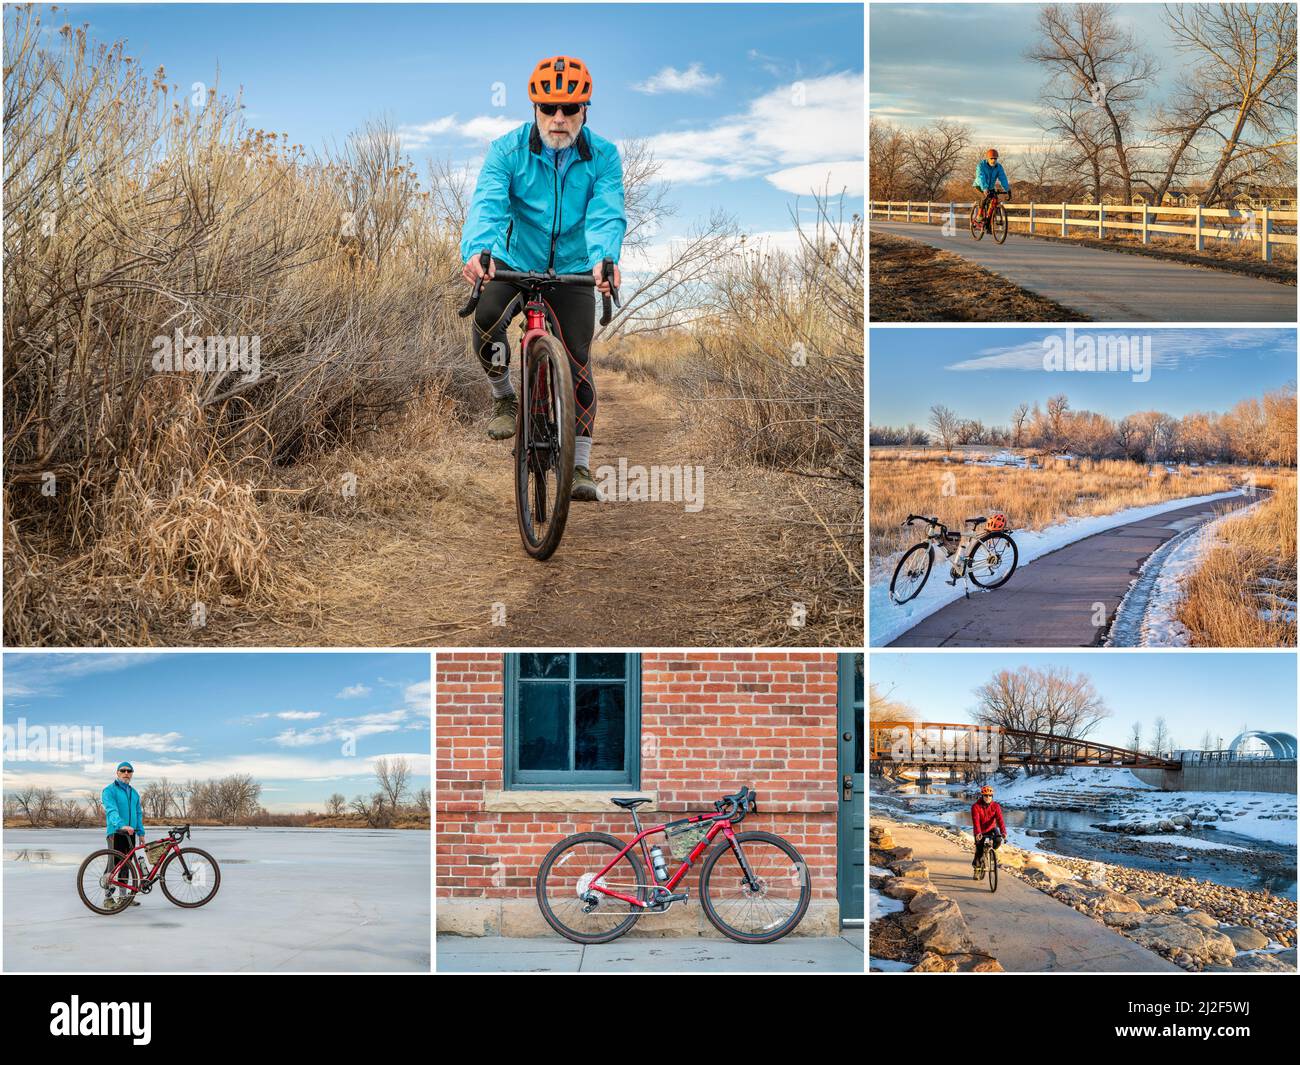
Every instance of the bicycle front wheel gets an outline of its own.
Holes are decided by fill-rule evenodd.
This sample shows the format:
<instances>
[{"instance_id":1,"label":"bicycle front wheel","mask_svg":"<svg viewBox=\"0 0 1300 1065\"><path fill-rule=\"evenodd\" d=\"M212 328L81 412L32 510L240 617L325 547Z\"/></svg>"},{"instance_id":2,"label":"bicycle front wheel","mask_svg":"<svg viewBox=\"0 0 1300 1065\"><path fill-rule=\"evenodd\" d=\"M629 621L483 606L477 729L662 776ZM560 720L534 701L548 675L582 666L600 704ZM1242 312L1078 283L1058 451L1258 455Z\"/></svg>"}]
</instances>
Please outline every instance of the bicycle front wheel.
<instances>
[{"instance_id":1,"label":"bicycle front wheel","mask_svg":"<svg viewBox=\"0 0 1300 1065\"><path fill-rule=\"evenodd\" d=\"M592 832L571 836L556 844L543 860L537 879L536 894L539 907L547 923L562 936L577 943L592 944L612 941L628 931L640 915L643 907L605 892L613 891L643 904L650 900L653 888L642 862L630 850L605 873L600 872L623 851L624 844L610 834Z\"/></svg>"},{"instance_id":2,"label":"bicycle front wheel","mask_svg":"<svg viewBox=\"0 0 1300 1065\"><path fill-rule=\"evenodd\" d=\"M990 225L992 235L996 243L1003 244L1007 238L1008 230L1008 217L1001 203L999 203L993 215Z\"/></svg>"},{"instance_id":3,"label":"bicycle front wheel","mask_svg":"<svg viewBox=\"0 0 1300 1065\"><path fill-rule=\"evenodd\" d=\"M758 831L737 834L733 842L722 840L707 857L700 876L701 900L705 914L716 928L731 939L746 943L769 943L788 935L804 917L811 898L811 883L806 864L792 844L777 835Z\"/></svg>"},{"instance_id":4,"label":"bicycle front wheel","mask_svg":"<svg viewBox=\"0 0 1300 1065\"><path fill-rule=\"evenodd\" d=\"M996 892L998 880L998 862L995 850L990 847L988 857L988 883L990 892Z\"/></svg>"},{"instance_id":5,"label":"bicycle front wheel","mask_svg":"<svg viewBox=\"0 0 1300 1065\"><path fill-rule=\"evenodd\" d=\"M994 589L1005 583L1015 571L1018 560L1018 549L1011 537L1003 533L985 533L972 547L966 571L972 582L981 588Z\"/></svg>"},{"instance_id":6,"label":"bicycle front wheel","mask_svg":"<svg viewBox=\"0 0 1300 1065\"><path fill-rule=\"evenodd\" d=\"M129 861L113 876L114 870L123 857L121 853L108 847L94 852L83 861L78 873L78 894L85 905L93 911L102 915L113 915L130 908L130 903L136 896L139 886L139 875L134 861Z\"/></svg>"},{"instance_id":7,"label":"bicycle front wheel","mask_svg":"<svg viewBox=\"0 0 1300 1065\"><path fill-rule=\"evenodd\" d=\"M568 353L554 337L540 336L532 342L523 372L527 375L524 401L520 403L515 446L516 506L520 533L526 551L539 561L549 558L559 545L567 519L572 488L575 436L575 402Z\"/></svg>"},{"instance_id":8,"label":"bicycle front wheel","mask_svg":"<svg viewBox=\"0 0 1300 1065\"><path fill-rule=\"evenodd\" d=\"M921 543L915 545L904 554L897 564L890 586L890 596L895 603L900 605L912 599L920 592L927 580L932 566L933 556L929 544Z\"/></svg>"},{"instance_id":9,"label":"bicycle front wheel","mask_svg":"<svg viewBox=\"0 0 1300 1065\"><path fill-rule=\"evenodd\" d=\"M209 902L218 891L221 881L220 871L215 859L205 851L197 848L182 848L168 857L159 874L160 885L164 895L174 904L186 908L196 908Z\"/></svg>"}]
</instances>

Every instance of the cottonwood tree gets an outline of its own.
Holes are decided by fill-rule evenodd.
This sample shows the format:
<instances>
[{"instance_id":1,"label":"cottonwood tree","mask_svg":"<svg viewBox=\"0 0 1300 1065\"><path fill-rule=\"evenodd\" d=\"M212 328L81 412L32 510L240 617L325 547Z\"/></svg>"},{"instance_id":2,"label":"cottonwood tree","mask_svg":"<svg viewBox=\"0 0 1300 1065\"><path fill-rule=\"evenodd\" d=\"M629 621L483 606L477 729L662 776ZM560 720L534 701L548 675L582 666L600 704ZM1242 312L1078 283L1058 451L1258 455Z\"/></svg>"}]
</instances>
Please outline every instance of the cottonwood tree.
<instances>
[{"instance_id":1,"label":"cottonwood tree","mask_svg":"<svg viewBox=\"0 0 1300 1065\"><path fill-rule=\"evenodd\" d=\"M941 119L931 125L913 132L904 138L904 155L907 172L911 180L910 187L924 201L934 201L939 197L940 191L952 178L970 148L971 132L966 126L950 121Z\"/></svg>"},{"instance_id":2,"label":"cottonwood tree","mask_svg":"<svg viewBox=\"0 0 1300 1065\"><path fill-rule=\"evenodd\" d=\"M1132 181L1128 141L1138 106L1158 71L1154 60L1142 50L1133 34L1120 25L1111 6L1104 4L1050 4L1040 10L1037 18L1041 39L1026 52L1027 57L1050 70L1041 99L1060 124L1087 128L1089 138L1104 136L1122 184L1124 203L1132 202ZM1101 119L1101 130L1084 116L1094 114Z\"/></svg>"},{"instance_id":3,"label":"cottonwood tree","mask_svg":"<svg viewBox=\"0 0 1300 1065\"><path fill-rule=\"evenodd\" d=\"M942 404L936 404L930 408L930 424L944 451L951 451L956 440L962 421L954 411Z\"/></svg>"},{"instance_id":4,"label":"cottonwood tree","mask_svg":"<svg viewBox=\"0 0 1300 1065\"><path fill-rule=\"evenodd\" d=\"M871 184L870 193L872 199L893 201L906 198L909 180L908 172L907 136L899 127L887 121L872 119L869 129L869 155Z\"/></svg>"},{"instance_id":5,"label":"cottonwood tree","mask_svg":"<svg viewBox=\"0 0 1300 1065\"><path fill-rule=\"evenodd\" d=\"M347 801L344 795L336 792L331 795L326 803L326 811L331 816L340 816L344 811L346 807Z\"/></svg>"},{"instance_id":6,"label":"cottonwood tree","mask_svg":"<svg viewBox=\"0 0 1300 1065\"><path fill-rule=\"evenodd\" d=\"M1044 669L1022 666L1015 670L1001 670L975 691L978 702L972 716L978 725L1046 734L1056 737L1085 739L1111 712L1087 675L1062 667L1048 667ZM1040 741L1029 741L1030 750L1036 749Z\"/></svg>"},{"instance_id":7,"label":"cottonwood tree","mask_svg":"<svg viewBox=\"0 0 1300 1065\"><path fill-rule=\"evenodd\" d=\"M394 809L400 808L409 786L410 769L409 762L404 757L379 757L372 765L378 787L387 804Z\"/></svg>"}]
</instances>

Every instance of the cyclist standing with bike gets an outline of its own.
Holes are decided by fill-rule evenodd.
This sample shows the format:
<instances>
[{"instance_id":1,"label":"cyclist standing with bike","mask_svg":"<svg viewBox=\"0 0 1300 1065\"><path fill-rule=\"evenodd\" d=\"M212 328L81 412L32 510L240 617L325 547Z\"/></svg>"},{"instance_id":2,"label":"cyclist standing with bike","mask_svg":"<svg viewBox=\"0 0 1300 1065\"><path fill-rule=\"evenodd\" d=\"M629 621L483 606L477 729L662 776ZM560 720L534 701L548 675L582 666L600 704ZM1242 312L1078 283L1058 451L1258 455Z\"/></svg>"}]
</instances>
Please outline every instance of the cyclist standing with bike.
<instances>
[{"instance_id":1,"label":"cyclist standing with bike","mask_svg":"<svg viewBox=\"0 0 1300 1065\"><path fill-rule=\"evenodd\" d=\"M474 313L473 340L475 351L491 385L494 401L488 435L497 440L515 435L518 402L509 370L508 325L521 308L520 291L515 285L492 281L497 265L522 272L591 273L601 294L609 296L612 283L601 276L603 259L613 260L613 289L621 284L618 262L626 226L622 164L616 145L592 133L585 121L592 94L592 78L585 62L567 55L540 60L529 79L529 97L534 106L533 120L492 142L482 168L464 227L461 248L464 279L471 284L487 277ZM597 403L590 356L595 320L593 303L585 291L559 287L547 293L547 308L571 362L576 414L572 499L598 501L599 492L590 472L590 455ZM486 272L479 260L484 249L493 256Z\"/></svg>"},{"instance_id":2,"label":"cyclist standing with bike","mask_svg":"<svg viewBox=\"0 0 1300 1065\"><path fill-rule=\"evenodd\" d=\"M975 852L972 866L978 878L985 846L990 844L995 852L1007 834L1006 826L1001 806L993 799L994 791L991 786L986 785L980 788L980 797L971 808L972 822L975 839Z\"/></svg>"},{"instance_id":3,"label":"cyclist standing with bike","mask_svg":"<svg viewBox=\"0 0 1300 1065\"><path fill-rule=\"evenodd\" d=\"M984 194L980 209L981 220L986 217L990 199L995 193L1000 179L1009 200L1011 191L1007 174L1000 163L997 149L989 148L984 159L979 160L973 186Z\"/></svg>"},{"instance_id":4,"label":"cyclist standing with bike","mask_svg":"<svg viewBox=\"0 0 1300 1065\"><path fill-rule=\"evenodd\" d=\"M106 835L108 846L121 855L125 855L145 840L141 797L131 784L134 772L132 764L124 761L117 766L116 779L102 791L102 799L106 820ZM105 890L104 906L111 906L115 888L110 884ZM138 899L131 898L130 905L140 905Z\"/></svg>"}]
</instances>

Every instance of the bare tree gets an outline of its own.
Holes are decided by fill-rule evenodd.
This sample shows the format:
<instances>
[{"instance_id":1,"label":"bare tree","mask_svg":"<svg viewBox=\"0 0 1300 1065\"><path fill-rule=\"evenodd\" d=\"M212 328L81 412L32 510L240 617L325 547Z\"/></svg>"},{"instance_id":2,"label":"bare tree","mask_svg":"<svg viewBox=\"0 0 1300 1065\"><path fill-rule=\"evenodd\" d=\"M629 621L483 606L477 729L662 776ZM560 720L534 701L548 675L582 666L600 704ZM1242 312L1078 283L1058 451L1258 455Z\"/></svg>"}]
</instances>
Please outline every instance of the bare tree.
<instances>
[{"instance_id":1,"label":"bare tree","mask_svg":"<svg viewBox=\"0 0 1300 1065\"><path fill-rule=\"evenodd\" d=\"M340 816L346 808L347 801L344 795L336 792L331 795L327 801L326 806L327 813L331 816Z\"/></svg>"},{"instance_id":2,"label":"bare tree","mask_svg":"<svg viewBox=\"0 0 1300 1065\"><path fill-rule=\"evenodd\" d=\"M904 152L908 174L912 180L912 188L927 202L938 198L942 188L949 182L970 145L971 133L967 127L951 121L941 119L931 125L913 132L905 138Z\"/></svg>"},{"instance_id":3,"label":"bare tree","mask_svg":"<svg viewBox=\"0 0 1300 1065\"><path fill-rule=\"evenodd\" d=\"M382 756L375 761L373 768L380 792L392 808L400 808L409 786L410 769L408 761L402 757L387 758Z\"/></svg>"},{"instance_id":4,"label":"bare tree","mask_svg":"<svg viewBox=\"0 0 1300 1065\"><path fill-rule=\"evenodd\" d=\"M890 122L872 119L869 130L870 190L871 198L892 201L904 198L908 192L907 155L907 137L903 131Z\"/></svg>"},{"instance_id":5,"label":"bare tree","mask_svg":"<svg viewBox=\"0 0 1300 1065\"><path fill-rule=\"evenodd\" d=\"M1173 745L1172 737L1169 731L1166 719L1162 716L1156 716L1154 726L1154 732L1151 742L1151 754L1158 756L1166 756L1171 753Z\"/></svg>"},{"instance_id":6,"label":"bare tree","mask_svg":"<svg viewBox=\"0 0 1300 1065\"><path fill-rule=\"evenodd\" d=\"M1030 414L1030 407L1028 403L1022 401L1014 410L1012 416L1012 438L1011 442L1013 447L1021 447L1025 426Z\"/></svg>"},{"instance_id":7,"label":"bare tree","mask_svg":"<svg viewBox=\"0 0 1300 1065\"><path fill-rule=\"evenodd\" d=\"M1043 38L1029 50L1026 57L1047 67L1052 72L1043 90L1043 102L1054 112L1070 115L1072 124L1081 121L1080 107L1092 109L1104 119L1107 140L1122 183L1123 203L1132 200L1132 181L1128 144L1128 136L1136 109L1157 70L1154 60L1142 51L1132 33L1122 28L1109 4L1050 4L1039 10L1038 26Z\"/></svg>"},{"instance_id":8,"label":"bare tree","mask_svg":"<svg viewBox=\"0 0 1300 1065\"><path fill-rule=\"evenodd\" d=\"M962 421L954 411L942 404L936 404L930 408L930 425L945 451L951 451L958 435Z\"/></svg>"}]
</instances>

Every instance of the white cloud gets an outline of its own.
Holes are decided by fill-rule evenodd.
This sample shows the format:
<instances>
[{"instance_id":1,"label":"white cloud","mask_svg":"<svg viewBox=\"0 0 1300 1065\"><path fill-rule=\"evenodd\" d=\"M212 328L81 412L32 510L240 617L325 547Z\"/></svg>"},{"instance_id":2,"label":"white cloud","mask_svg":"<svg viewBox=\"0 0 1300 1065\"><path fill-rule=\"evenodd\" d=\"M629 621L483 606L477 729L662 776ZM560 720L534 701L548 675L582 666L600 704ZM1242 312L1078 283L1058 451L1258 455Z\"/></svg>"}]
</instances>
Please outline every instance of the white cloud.
<instances>
[{"instance_id":1,"label":"white cloud","mask_svg":"<svg viewBox=\"0 0 1300 1065\"><path fill-rule=\"evenodd\" d=\"M418 124L407 124L399 127L398 132L402 149L406 151L418 150L429 147L434 139L451 135L463 139L490 142L522 124L519 119L502 116L476 116L463 122L458 121L457 115L449 115Z\"/></svg>"},{"instance_id":2,"label":"white cloud","mask_svg":"<svg viewBox=\"0 0 1300 1065\"><path fill-rule=\"evenodd\" d=\"M274 716L282 720L313 720L322 716L321 712L295 711L278 712Z\"/></svg>"},{"instance_id":3,"label":"white cloud","mask_svg":"<svg viewBox=\"0 0 1300 1065\"><path fill-rule=\"evenodd\" d=\"M360 683L346 687L336 694L336 698L344 699L361 697L370 693L371 688L363 684Z\"/></svg>"},{"instance_id":4,"label":"white cloud","mask_svg":"<svg viewBox=\"0 0 1300 1065\"><path fill-rule=\"evenodd\" d=\"M408 685L404 692L405 704L411 709L426 716L431 713L431 683L428 679Z\"/></svg>"},{"instance_id":5,"label":"white cloud","mask_svg":"<svg viewBox=\"0 0 1300 1065\"><path fill-rule=\"evenodd\" d=\"M667 93L701 93L706 92L721 82L721 75L705 73L700 62L691 64L686 70L680 71L671 66L666 66L646 80L631 86L634 91L649 95L655 95Z\"/></svg>"},{"instance_id":6,"label":"white cloud","mask_svg":"<svg viewBox=\"0 0 1300 1065\"><path fill-rule=\"evenodd\" d=\"M806 195L825 190L831 197L843 192L850 196L862 196L865 188L865 173L862 159L808 164L789 168L767 175L767 181L783 191L798 195Z\"/></svg>"},{"instance_id":7,"label":"white cloud","mask_svg":"<svg viewBox=\"0 0 1300 1065\"><path fill-rule=\"evenodd\" d=\"M1228 357L1234 349L1260 347L1268 330L1183 330L1177 329L1126 331L1101 329L1074 329L1075 338L1086 335L1098 336L1151 337L1153 362L1166 368L1174 368L1183 361ZM1050 335L1064 337L1063 330L1048 334L1040 334L1016 345L985 348L977 351L973 357L950 364L945 369L961 371L1017 371L1044 372L1045 337Z\"/></svg>"},{"instance_id":8,"label":"white cloud","mask_svg":"<svg viewBox=\"0 0 1300 1065\"><path fill-rule=\"evenodd\" d=\"M105 749L134 750L143 750L154 754L187 752L190 748L180 745L178 741L182 738L182 733L172 731L164 734L148 733L120 736L107 736L104 740Z\"/></svg>"}]
</instances>

